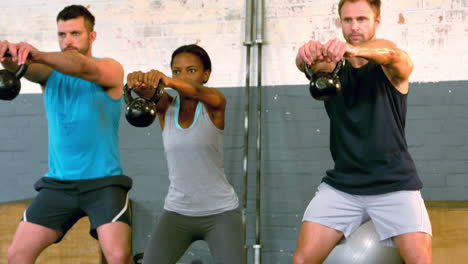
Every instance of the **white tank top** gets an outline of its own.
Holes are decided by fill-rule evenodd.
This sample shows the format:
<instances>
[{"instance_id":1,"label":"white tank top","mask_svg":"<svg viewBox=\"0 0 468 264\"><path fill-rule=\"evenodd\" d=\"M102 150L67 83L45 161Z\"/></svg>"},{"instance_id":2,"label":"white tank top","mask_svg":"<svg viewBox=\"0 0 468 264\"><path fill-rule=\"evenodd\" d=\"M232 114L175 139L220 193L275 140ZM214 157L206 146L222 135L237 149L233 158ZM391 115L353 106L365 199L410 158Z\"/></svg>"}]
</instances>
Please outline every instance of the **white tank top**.
<instances>
[{"instance_id":1,"label":"white tank top","mask_svg":"<svg viewBox=\"0 0 468 264\"><path fill-rule=\"evenodd\" d=\"M224 133L214 125L201 102L198 103L192 125L185 129L180 126L178 120L180 104L180 98L176 96L165 114L165 126L162 134L164 147L168 165L170 185L163 209L190 216L203 216L216 214L235 209L239 204L237 195L225 176L223 151L224 143Z\"/></svg>"}]
</instances>

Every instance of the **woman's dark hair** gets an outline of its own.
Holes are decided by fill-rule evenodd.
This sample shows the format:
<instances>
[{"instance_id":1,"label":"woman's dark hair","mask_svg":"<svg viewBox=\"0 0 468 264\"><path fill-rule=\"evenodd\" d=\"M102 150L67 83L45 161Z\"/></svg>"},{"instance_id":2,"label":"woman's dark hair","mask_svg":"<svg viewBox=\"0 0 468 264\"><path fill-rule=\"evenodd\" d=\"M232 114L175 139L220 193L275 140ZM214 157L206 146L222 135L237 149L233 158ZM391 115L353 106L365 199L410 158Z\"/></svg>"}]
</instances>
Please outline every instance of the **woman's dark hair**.
<instances>
[{"instance_id":1,"label":"woman's dark hair","mask_svg":"<svg viewBox=\"0 0 468 264\"><path fill-rule=\"evenodd\" d=\"M173 61L175 57L179 54L184 53L190 53L199 57L202 62L204 69L204 70L208 70L211 71L212 67L210 58L208 54L204 49L199 46L195 44L191 44L189 45L185 45L178 48L173 52L171 59L170 65L172 68Z\"/></svg>"},{"instance_id":2,"label":"woman's dark hair","mask_svg":"<svg viewBox=\"0 0 468 264\"><path fill-rule=\"evenodd\" d=\"M87 8L81 5L72 5L65 7L57 16L56 20L57 22L60 20L66 21L72 19L78 18L79 17L83 17L85 22L86 29L90 32L94 31L95 18L90 12Z\"/></svg>"}]
</instances>

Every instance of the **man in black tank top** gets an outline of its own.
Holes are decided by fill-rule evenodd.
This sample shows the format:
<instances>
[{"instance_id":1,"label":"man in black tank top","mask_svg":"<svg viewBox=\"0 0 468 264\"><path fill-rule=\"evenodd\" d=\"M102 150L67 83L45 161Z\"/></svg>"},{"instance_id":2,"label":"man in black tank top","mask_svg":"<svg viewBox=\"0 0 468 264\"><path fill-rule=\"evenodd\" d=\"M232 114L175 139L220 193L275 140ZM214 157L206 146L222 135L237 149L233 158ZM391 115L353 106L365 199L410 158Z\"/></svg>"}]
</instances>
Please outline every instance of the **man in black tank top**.
<instances>
[{"instance_id":1,"label":"man in black tank top","mask_svg":"<svg viewBox=\"0 0 468 264\"><path fill-rule=\"evenodd\" d=\"M339 0L339 13L345 42L336 38L324 43L312 40L305 44L300 48L296 58L296 64L299 70L304 72L304 65L309 64L312 72L325 71L331 72L343 57L346 62L339 75L342 86L341 94L330 98L324 102L330 121L330 149L335 166L326 172L318 191L305 212L293 263L322 263L340 240L349 237L365 219L372 219L383 243L396 246L406 263L432 263L432 246L431 227L425 206L419 191L423 187L413 161L408 151L405 135L405 127L409 78L413 68L412 62L409 56L390 41L375 38L375 33L380 21L380 0Z\"/></svg>"}]
</instances>

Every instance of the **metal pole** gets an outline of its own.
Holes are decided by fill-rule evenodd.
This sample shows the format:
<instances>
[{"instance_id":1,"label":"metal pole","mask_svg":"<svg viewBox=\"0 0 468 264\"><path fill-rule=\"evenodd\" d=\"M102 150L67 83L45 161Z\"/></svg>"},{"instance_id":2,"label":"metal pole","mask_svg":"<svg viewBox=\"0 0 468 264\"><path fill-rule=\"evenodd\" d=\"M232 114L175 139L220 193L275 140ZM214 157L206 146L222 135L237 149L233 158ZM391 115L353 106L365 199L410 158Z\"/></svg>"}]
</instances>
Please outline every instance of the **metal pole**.
<instances>
[{"instance_id":1,"label":"metal pole","mask_svg":"<svg viewBox=\"0 0 468 264\"><path fill-rule=\"evenodd\" d=\"M261 52L262 54L261 44L258 44L258 72L257 95L257 145L257 158L256 191L256 236L255 243L253 246L255 253L255 264L260 264L261 262L261 224L261 185L262 149L262 129L261 125L262 121L262 101L261 66Z\"/></svg>"},{"instance_id":2,"label":"metal pole","mask_svg":"<svg viewBox=\"0 0 468 264\"><path fill-rule=\"evenodd\" d=\"M248 162L249 140L249 127L250 105L250 72L251 64L250 66L251 56L251 48L253 43L252 40L253 35L252 31L253 23L253 0L246 0L245 34L245 39L244 44L246 47L246 57L245 80L245 90L244 123L244 135L243 158L243 175L244 183L243 181L242 216L243 229L244 247L244 263L247 264L247 257L248 253L246 225L247 211L248 187Z\"/></svg>"},{"instance_id":3,"label":"metal pole","mask_svg":"<svg viewBox=\"0 0 468 264\"><path fill-rule=\"evenodd\" d=\"M261 264L261 192L261 179L262 157L262 87L262 55L263 33L263 0L256 0L256 38L255 42L258 48L257 57L257 129L257 160L256 195L256 240L253 246L255 254L255 264Z\"/></svg>"}]
</instances>

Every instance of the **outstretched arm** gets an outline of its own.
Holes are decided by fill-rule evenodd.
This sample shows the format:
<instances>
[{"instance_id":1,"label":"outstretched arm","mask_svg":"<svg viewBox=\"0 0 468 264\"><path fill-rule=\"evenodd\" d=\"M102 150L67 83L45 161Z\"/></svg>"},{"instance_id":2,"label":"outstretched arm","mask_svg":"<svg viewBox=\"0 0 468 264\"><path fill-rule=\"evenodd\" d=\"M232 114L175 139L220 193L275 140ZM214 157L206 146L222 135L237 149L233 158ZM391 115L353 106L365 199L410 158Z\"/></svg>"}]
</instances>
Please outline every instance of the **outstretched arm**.
<instances>
[{"instance_id":1,"label":"outstretched arm","mask_svg":"<svg viewBox=\"0 0 468 264\"><path fill-rule=\"evenodd\" d=\"M189 79L181 79L183 80L177 79L169 78L167 82L167 87L170 87L180 92L196 99L202 102L212 108L220 110L224 110L226 105L226 99L223 93L219 89L207 87L203 85L197 83Z\"/></svg>"},{"instance_id":2,"label":"outstretched arm","mask_svg":"<svg viewBox=\"0 0 468 264\"><path fill-rule=\"evenodd\" d=\"M65 74L81 78L100 85L104 87L106 91L111 97L116 99L121 97L122 92L124 68L117 61L108 58L100 59L90 58L77 52L43 52L38 50L29 44L23 42L16 44L10 44L8 48L14 61L19 65L28 62L32 63L32 66L39 63L42 67L38 66L32 67L31 71L28 71L26 77L40 83L45 83L51 70L54 69Z\"/></svg>"},{"instance_id":3,"label":"outstretched arm","mask_svg":"<svg viewBox=\"0 0 468 264\"><path fill-rule=\"evenodd\" d=\"M408 91L408 87L409 77L413 69L413 64L411 59L407 53L397 47L393 42L382 39L375 39L362 44L350 45L346 52L345 56L350 57L360 57L374 62L381 65L384 72L391 82L401 93L406 94Z\"/></svg>"},{"instance_id":4,"label":"outstretched arm","mask_svg":"<svg viewBox=\"0 0 468 264\"><path fill-rule=\"evenodd\" d=\"M154 93L156 88L160 83L165 87L173 88L181 93L193 98L202 102L214 110L224 110L226 105L226 98L222 92L215 88L210 88L195 82L190 79L177 79L171 78L156 70L151 70L150 72L144 73L138 72L134 74L129 74L127 78L127 82L130 87L135 88L136 93L140 92L140 95L147 98L151 97Z\"/></svg>"},{"instance_id":5,"label":"outstretched arm","mask_svg":"<svg viewBox=\"0 0 468 264\"><path fill-rule=\"evenodd\" d=\"M11 53L10 50L16 50L16 44L10 43L7 41L0 41L0 61L2 65L5 69L9 71L14 72L18 70L20 64L18 61L18 57L11 57ZM43 88L52 69L49 67L37 63L33 63L28 66L28 69L24 77L30 81L41 84ZM9 55L7 56L5 55L8 50Z\"/></svg>"},{"instance_id":6,"label":"outstretched arm","mask_svg":"<svg viewBox=\"0 0 468 264\"><path fill-rule=\"evenodd\" d=\"M150 98L156 93L156 88L160 85L172 88L176 90L181 94L195 99L204 103L207 109L211 119L216 127L220 129L224 129L224 120L226 103L226 99L223 93L219 90L215 88L210 88L196 82L188 78L180 79L171 78L156 70L152 70L146 73L138 72L130 73L127 77L127 85L135 90L136 93L145 98ZM161 127L164 128L164 115L169 106L172 99L167 93L164 93L157 104L158 114L160 121Z\"/></svg>"}]
</instances>

